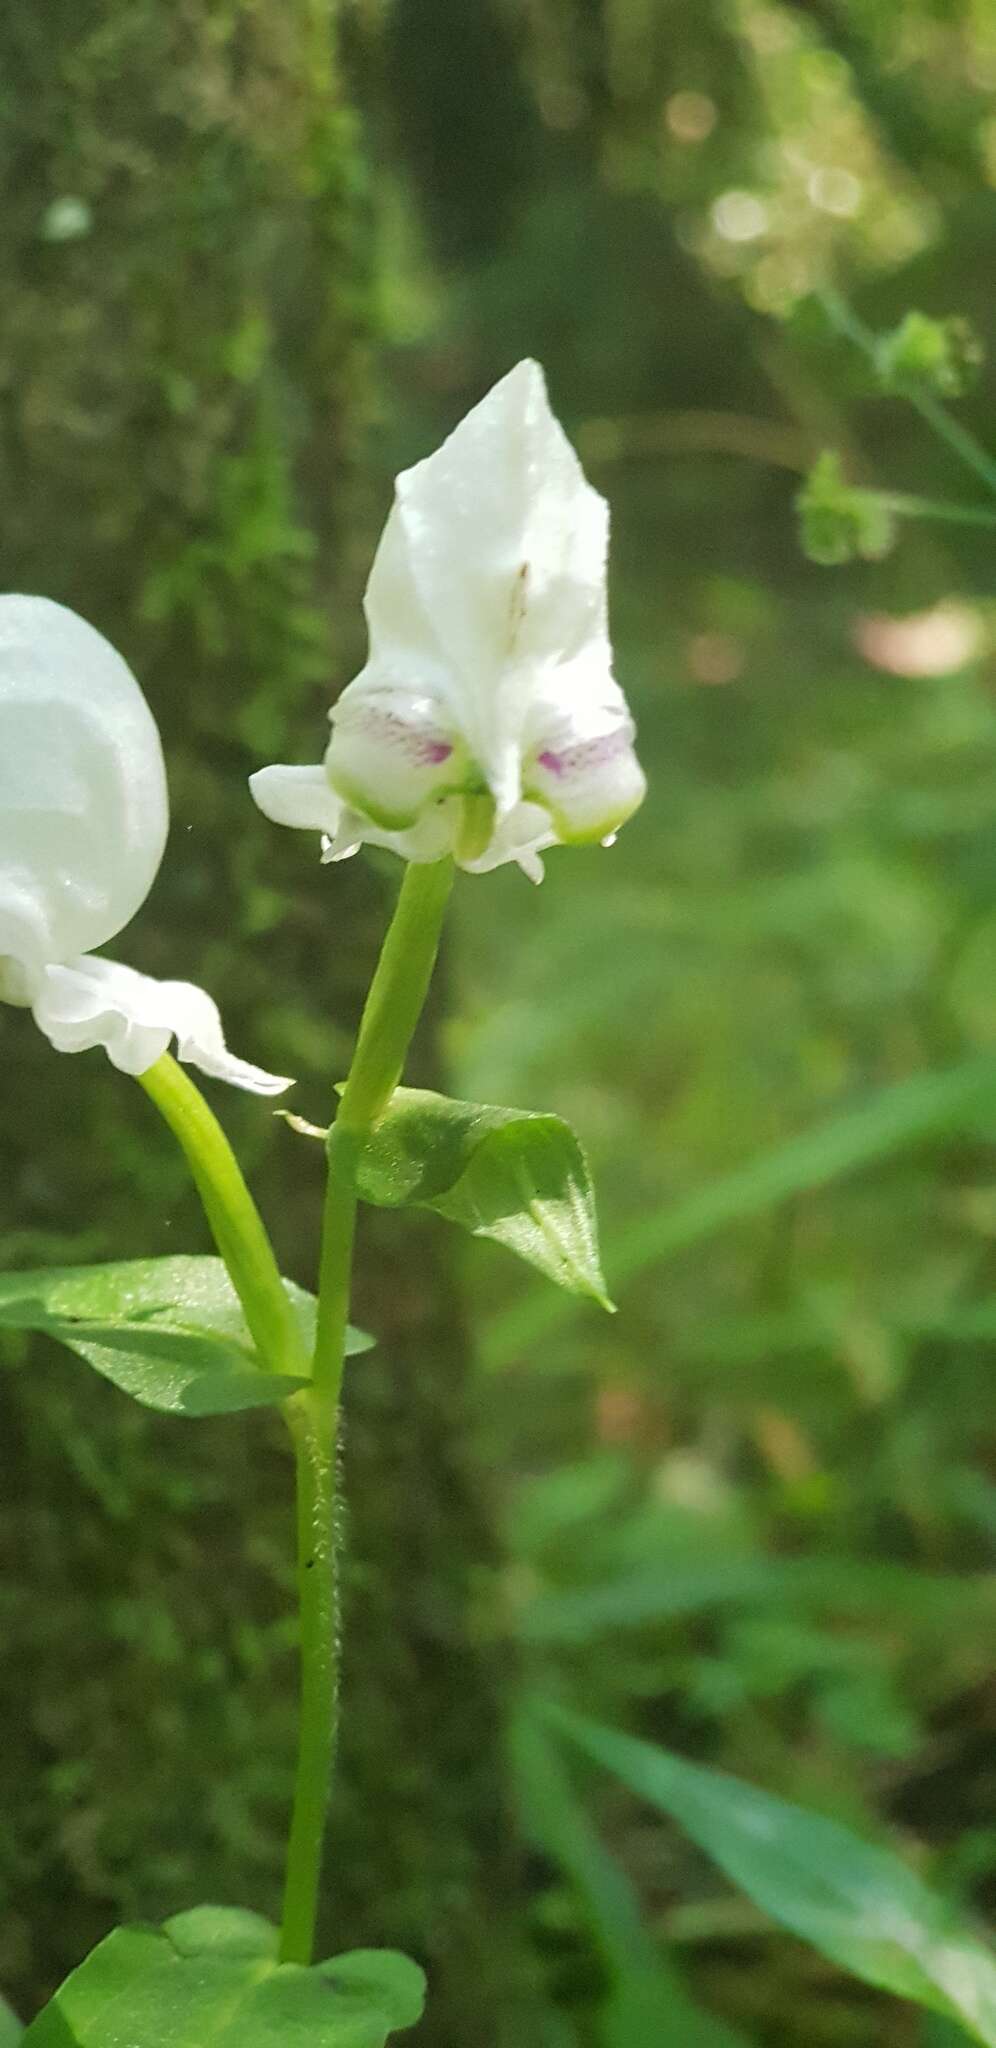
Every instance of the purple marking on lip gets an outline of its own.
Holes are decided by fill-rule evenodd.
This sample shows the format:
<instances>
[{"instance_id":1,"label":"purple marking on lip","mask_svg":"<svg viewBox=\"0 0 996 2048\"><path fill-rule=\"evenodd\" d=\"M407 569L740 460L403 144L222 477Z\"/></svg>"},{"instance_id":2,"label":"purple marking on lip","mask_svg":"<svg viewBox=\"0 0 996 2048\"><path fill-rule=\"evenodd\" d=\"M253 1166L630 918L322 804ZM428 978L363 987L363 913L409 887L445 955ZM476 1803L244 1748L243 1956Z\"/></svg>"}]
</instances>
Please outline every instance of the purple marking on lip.
<instances>
[{"instance_id":1,"label":"purple marking on lip","mask_svg":"<svg viewBox=\"0 0 996 2048\"><path fill-rule=\"evenodd\" d=\"M563 775L565 764L564 756L550 751L544 751L538 755L538 764L556 776Z\"/></svg>"},{"instance_id":2,"label":"purple marking on lip","mask_svg":"<svg viewBox=\"0 0 996 2048\"><path fill-rule=\"evenodd\" d=\"M424 758L429 765L439 765L448 759L453 753L453 747L448 743L441 741L427 741L424 747Z\"/></svg>"}]
</instances>

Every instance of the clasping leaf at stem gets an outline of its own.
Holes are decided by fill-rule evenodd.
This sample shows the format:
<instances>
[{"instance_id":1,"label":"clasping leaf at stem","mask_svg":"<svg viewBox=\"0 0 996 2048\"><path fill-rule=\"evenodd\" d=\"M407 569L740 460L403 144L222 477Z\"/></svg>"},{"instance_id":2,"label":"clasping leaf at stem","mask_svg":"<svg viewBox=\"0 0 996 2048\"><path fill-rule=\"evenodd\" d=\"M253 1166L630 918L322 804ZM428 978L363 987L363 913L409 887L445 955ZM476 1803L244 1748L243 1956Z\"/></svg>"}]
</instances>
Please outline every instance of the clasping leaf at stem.
<instances>
[{"instance_id":1,"label":"clasping leaf at stem","mask_svg":"<svg viewBox=\"0 0 996 2048\"><path fill-rule=\"evenodd\" d=\"M570 1127L556 1115L458 1101L430 1091L398 1088L368 1137L359 1158L357 1185L361 1200L384 1207L426 1206L476 1235L495 1239L562 1287L611 1309L599 1261L594 1192L584 1151Z\"/></svg>"}]
</instances>

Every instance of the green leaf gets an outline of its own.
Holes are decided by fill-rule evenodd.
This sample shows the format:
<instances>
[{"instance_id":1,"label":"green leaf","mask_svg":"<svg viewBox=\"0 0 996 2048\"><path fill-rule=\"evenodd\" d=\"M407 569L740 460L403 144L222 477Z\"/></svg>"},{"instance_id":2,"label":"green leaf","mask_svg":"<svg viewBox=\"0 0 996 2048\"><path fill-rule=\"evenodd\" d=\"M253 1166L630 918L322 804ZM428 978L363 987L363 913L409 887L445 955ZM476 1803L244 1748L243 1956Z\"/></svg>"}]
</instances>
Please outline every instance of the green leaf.
<instances>
[{"instance_id":1,"label":"green leaf","mask_svg":"<svg viewBox=\"0 0 996 2048\"><path fill-rule=\"evenodd\" d=\"M970 1626L991 1630L996 1624L996 1573L956 1574L925 1573L884 1560L868 1562L831 1554L809 1557L733 1556L704 1561L668 1559L610 1579L562 1591L539 1592L521 1611L518 1632L528 1643L585 1645L608 1632L676 1620L711 1608L743 1604L843 1613L853 1612L900 1616L925 1625L956 1613L962 1628Z\"/></svg>"},{"instance_id":2,"label":"green leaf","mask_svg":"<svg viewBox=\"0 0 996 2048\"><path fill-rule=\"evenodd\" d=\"M735 1224L761 1214L792 1197L824 1187L839 1178L950 1132L970 1128L996 1106L996 1063L991 1057L969 1061L946 1071L913 1076L880 1091L854 1109L844 1111L783 1144L753 1158L686 1197L633 1219L617 1234L610 1263L617 1281L626 1280ZM558 1297L533 1292L494 1321L485 1341L485 1356L491 1365L501 1365L537 1343L571 1308Z\"/></svg>"},{"instance_id":3,"label":"green leaf","mask_svg":"<svg viewBox=\"0 0 996 2048\"><path fill-rule=\"evenodd\" d=\"M138 1927L117 1928L71 1975L23 2036L23 2048L276 2048L383 2048L390 2035L414 2024L421 2015L424 1997L423 1973L405 1957L390 1952L357 1951L308 1968L276 1962L277 1932L253 1913L205 1906L175 1917L160 1930Z\"/></svg>"},{"instance_id":4,"label":"green leaf","mask_svg":"<svg viewBox=\"0 0 996 2048\"><path fill-rule=\"evenodd\" d=\"M637 1795L674 1817L720 1866L765 1912L857 1977L960 2023L977 2042L996 2045L996 1959L946 1901L927 1887L894 1854L868 1844L837 1823L794 1806L737 1779L690 1764L653 1745L602 1727L549 1702L539 1710L554 1726Z\"/></svg>"},{"instance_id":5,"label":"green leaf","mask_svg":"<svg viewBox=\"0 0 996 2048\"><path fill-rule=\"evenodd\" d=\"M516 1717L511 1732L511 1756L525 1833L568 1874L584 1903L613 1983L599 2021L603 2048L699 2048L746 2048L743 2036L693 2004L677 1966L656 1945L642 1922L639 1905L627 1875L606 1849L579 1800L557 1750L537 1716L525 1711Z\"/></svg>"},{"instance_id":6,"label":"green leaf","mask_svg":"<svg viewBox=\"0 0 996 2048\"><path fill-rule=\"evenodd\" d=\"M223 1262L215 1257L179 1256L0 1275L0 1326L44 1332L68 1346L105 1377L142 1404L162 1412L193 1417L222 1414L279 1403L307 1383L304 1379L266 1371L259 1361ZM314 1335L314 1297L289 1281L284 1282L308 1344ZM372 1340L351 1329L346 1348L351 1354L368 1348Z\"/></svg>"},{"instance_id":7,"label":"green leaf","mask_svg":"<svg viewBox=\"0 0 996 2048\"><path fill-rule=\"evenodd\" d=\"M670 2048L738 2048L747 2048L746 2036L691 2004L685 1995L676 1995L671 1975L659 1966L644 1973L632 1972L621 1978L600 2014L600 2048Z\"/></svg>"},{"instance_id":8,"label":"green leaf","mask_svg":"<svg viewBox=\"0 0 996 2048\"><path fill-rule=\"evenodd\" d=\"M965 2032L963 2027L935 2014L925 2016L923 2033L920 2042L920 2048L964 2048Z\"/></svg>"},{"instance_id":9,"label":"green leaf","mask_svg":"<svg viewBox=\"0 0 996 2048\"><path fill-rule=\"evenodd\" d=\"M610 1310L600 1266L593 1190L584 1152L570 1127L557 1116L457 1101L429 1091L398 1089L364 1149L359 1166L359 1193L365 1201L382 1207L413 1205L430 1208L476 1235L495 1239L571 1293L591 1298Z\"/></svg>"},{"instance_id":10,"label":"green leaf","mask_svg":"<svg viewBox=\"0 0 996 2048\"><path fill-rule=\"evenodd\" d=\"M23 2037L24 2031L20 2022L6 2001L0 1995L0 2048L17 2048Z\"/></svg>"}]
</instances>

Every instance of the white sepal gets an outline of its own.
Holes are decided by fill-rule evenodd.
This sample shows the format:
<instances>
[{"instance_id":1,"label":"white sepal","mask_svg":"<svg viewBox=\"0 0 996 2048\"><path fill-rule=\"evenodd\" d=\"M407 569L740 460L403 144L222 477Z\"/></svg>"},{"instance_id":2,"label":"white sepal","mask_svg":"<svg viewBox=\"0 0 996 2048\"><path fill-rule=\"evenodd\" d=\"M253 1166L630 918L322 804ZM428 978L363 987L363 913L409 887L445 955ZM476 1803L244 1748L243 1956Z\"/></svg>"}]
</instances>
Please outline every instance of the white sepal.
<instances>
[{"instance_id":1,"label":"white sepal","mask_svg":"<svg viewBox=\"0 0 996 2048\"><path fill-rule=\"evenodd\" d=\"M289 1078L275 1076L233 1056L226 1047L218 1008L207 993L191 983L154 979L120 963L91 955L46 968L32 1007L36 1023L57 1050L72 1053L102 1045L114 1065L125 1073L140 1076L166 1051L175 1036L178 1057L211 1076L260 1095L277 1095L291 1085Z\"/></svg>"}]
</instances>

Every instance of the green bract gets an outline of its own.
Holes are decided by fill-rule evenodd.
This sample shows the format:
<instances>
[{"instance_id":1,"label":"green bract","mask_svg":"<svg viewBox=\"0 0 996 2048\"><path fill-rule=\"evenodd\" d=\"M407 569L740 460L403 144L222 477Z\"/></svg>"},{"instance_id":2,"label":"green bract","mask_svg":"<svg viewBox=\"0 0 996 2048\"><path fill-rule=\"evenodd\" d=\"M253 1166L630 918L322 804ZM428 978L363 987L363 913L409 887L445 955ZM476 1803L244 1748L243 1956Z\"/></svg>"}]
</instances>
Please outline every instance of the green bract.
<instances>
[{"instance_id":1,"label":"green bract","mask_svg":"<svg viewBox=\"0 0 996 2048\"><path fill-rule=\"evenodd\" d=\"M425 1206L477 1235L494 1239L543 1272L559 1286L611 1309L600 1267L594 1193L582 1146L568 1125L555 1115L463 1102L429 1091L399 1088L364 1145L357 1172L360 1198L380 1207Z\"/></svg>"},{"instance_id":2,"label":"green bract","mask_svg":"<svg viewBox=\"0 0 996 2048\"><path fill-rule=\"evenodd\" d=\"M260 1363L230 1281L220 1258L176 1255L170 1257L0 1275L0 1327L42 1331L59 1340L142 1405L176 1415L208 1416L279 1403L308 1383L305 1379L267 1371ZM308 1346L314 1336L315 1298L289 1281L283 1282ZM346 1348L351 1354L369 1348L373 1340L350 1329Z\"/></svg>"}]
</instances>

